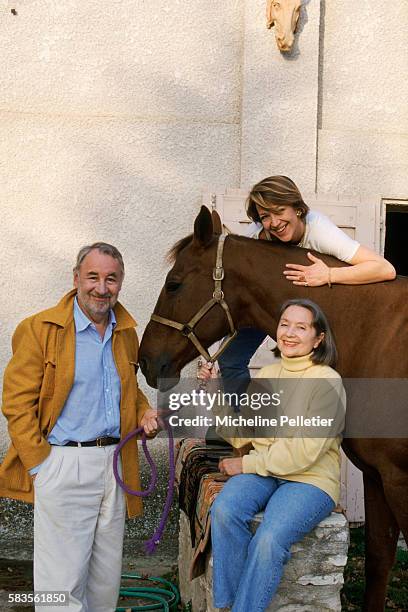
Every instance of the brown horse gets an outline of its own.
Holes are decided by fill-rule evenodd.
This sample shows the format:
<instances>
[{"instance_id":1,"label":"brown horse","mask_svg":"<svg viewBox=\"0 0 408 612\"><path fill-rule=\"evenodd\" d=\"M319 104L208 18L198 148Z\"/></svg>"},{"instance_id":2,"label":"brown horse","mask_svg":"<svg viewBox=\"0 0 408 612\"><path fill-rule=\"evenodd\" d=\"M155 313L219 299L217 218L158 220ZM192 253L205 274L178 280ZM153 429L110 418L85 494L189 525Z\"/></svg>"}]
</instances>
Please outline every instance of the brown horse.
<instances>
[{"instance_id":1,"label":"brown horse","mask_svg":"<svg viewBox=\"0 0 408 612\"><path fill-rule=\"evenodd\" d=\"M225 240L223 290L236 328L257 327L274 337L280 305L287 299L300 296L309 298L318 303L327 315L334 332L340 357L337 369L343 377L366 378L408 378L408 318L407 314L408 278L400 277L394 281L368 285L301 288L295 286L283 277L286 262L306 263L306 250L295 247L231 235ZM350 459L363 471L366 517L366 587L364 611L375 612L383 611L389 571L394 561L397 541L400 529L408 542L408 439L345 439L343 446ZM211 213L203 206L195 221L194 234L180 241L173 249L174 266L168 274L155 309L154 314L184 323L190 320L211 297L214 290L213 271L218 239L214 233ZM149 384L156 388L160 379L179 378L181 368L197 356L197 348L178 331L152 320L147 326L140 348L140 366ZM225 311L216 305L197 323L195 330L202 344L207 347L230 331ZM331 257L318 254L330 266L346 265ZM348 411L360 408L349 405ZM391 419L388 413L383 419Z\"/></svg>"}]
</instances>

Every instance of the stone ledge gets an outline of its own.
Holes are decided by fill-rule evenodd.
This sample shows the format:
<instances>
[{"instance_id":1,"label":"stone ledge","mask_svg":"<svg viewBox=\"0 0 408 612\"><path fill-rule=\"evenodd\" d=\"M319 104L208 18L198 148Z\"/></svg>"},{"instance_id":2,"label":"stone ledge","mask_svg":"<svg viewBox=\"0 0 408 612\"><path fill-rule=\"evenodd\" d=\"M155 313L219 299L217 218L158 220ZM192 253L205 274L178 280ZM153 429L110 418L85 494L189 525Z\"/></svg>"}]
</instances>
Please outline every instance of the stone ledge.
<instances>
[{"instance_id":1,"label":"stone ledge","mask_svg":"<svg viewBox=\"0 0 408 612\"><path fill-rule=\"evenodd\" d=\"M267 612L341 612L340 592L343 584L343 572L346 564L349 541L349 530L347 520L342 514L332 513L301 541L292 546L291 551L292 556L285 569L282 581L271 605L267 608ZM182 511L180 517L179 552L179 572L181 599L185 603L191 600L193 612L216 612L212 604L212 555L207 561L205 574L189 582L188 578L192 554L190 533L188 519ZM257 514L253 521L252 528L254 533L262 520L262 514Z\"/></svg>"}]
</instances>

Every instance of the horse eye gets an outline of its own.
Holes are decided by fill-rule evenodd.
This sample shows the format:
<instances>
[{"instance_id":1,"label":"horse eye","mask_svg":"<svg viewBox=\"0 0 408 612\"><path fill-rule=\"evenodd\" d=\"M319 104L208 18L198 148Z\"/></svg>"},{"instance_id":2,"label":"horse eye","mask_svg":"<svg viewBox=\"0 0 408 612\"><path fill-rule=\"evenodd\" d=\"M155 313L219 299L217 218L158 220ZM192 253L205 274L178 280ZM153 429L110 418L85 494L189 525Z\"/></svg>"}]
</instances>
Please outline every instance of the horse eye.
<instances>
[{"instance_id":1,"label":"horse eye","mask_svg":"<svg viewBox=\"0 0 408 612\"><path fill-rule=\"evenodd\" d=\"M166 290L169 294L170 293L177 291L181 285L181 282L173 281L168 281L166 284Z\"/></svg>"}]
</instances>

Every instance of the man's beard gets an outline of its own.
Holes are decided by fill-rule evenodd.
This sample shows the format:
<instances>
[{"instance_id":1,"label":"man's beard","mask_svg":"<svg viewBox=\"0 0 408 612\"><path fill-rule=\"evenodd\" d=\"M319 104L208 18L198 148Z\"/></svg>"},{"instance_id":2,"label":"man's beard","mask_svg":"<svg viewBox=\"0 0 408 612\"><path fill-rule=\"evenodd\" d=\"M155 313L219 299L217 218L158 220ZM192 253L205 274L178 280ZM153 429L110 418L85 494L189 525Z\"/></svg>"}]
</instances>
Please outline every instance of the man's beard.
<instances>
[{"instance_id":1,"label":"man's beard","mask_svg":"<svg viewBox=\"0 0 408 612\"><path fill-rule=\"evenodd\" d=\"M78 300L82 303L84 307L91 315L95 316L99 316L107 314L114 305L114 303L111 295L105 296L97 296L100 297L106 297L106 300L100 301L94 299L91 295L87 294L83 295L80 290L78 292Z\"/></svg>"}]
</instances>

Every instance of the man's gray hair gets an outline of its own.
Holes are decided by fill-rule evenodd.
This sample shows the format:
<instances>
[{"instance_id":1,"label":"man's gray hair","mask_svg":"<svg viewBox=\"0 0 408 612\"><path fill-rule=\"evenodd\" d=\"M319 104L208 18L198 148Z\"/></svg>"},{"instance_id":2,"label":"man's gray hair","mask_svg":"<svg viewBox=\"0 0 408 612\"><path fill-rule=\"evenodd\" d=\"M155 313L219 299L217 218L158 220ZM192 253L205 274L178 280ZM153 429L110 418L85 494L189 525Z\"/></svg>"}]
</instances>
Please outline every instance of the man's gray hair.
<instances>
[{"instance_id":1,"label":"man's gray hair","mask_svg":"<svg viewBox=\"0 0 408 612\"><path fill-rule=\"evenodd\" d=\"M74 272L78 272L81 265L86 256L93 250L97 250L101 253L110 256L118 261L122 272L124 275L124 264L122 256L118 249L114 246L104 242L98 242L82 247L78 253L76 260L76 264L74 268Z\"/></svg>"}]
</instances>

